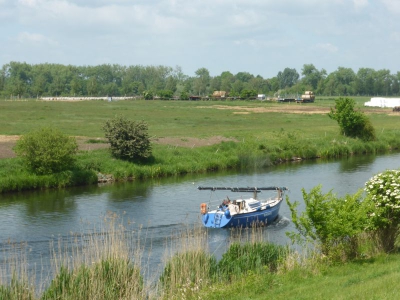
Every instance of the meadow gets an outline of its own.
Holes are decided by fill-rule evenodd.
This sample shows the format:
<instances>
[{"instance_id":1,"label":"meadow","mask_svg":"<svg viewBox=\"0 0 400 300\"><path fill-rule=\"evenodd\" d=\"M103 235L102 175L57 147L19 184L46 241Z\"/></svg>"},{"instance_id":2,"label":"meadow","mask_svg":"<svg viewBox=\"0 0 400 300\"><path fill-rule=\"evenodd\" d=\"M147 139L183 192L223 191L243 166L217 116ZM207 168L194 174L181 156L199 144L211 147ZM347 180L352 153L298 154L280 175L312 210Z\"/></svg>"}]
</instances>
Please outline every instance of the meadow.
<instances>
[{"instance_id":1,"label":"meadow","mask_svg":"<svg viewBox=\"0 0 400 300\"><path fill-rule=\"evenodd\" d=\"M400 114L393 113L390 108L374 108L364 107L364 103L370 99L361 97L356 99L356 109L360 109L368 115L377 133L377 141L365 142L340 135L338 124L326 115L335 104L334 98L318 98L315 103L302 104L296 103L279 103L268 101L157 101L134 100L109 102L105 101L82 101L72 102L38 101L31 99L24 101L0 101L0 135L23 135L35 129L46 127L57 128L67 135L85 138L87 143L104 140L103 124L119 114L133 121L143 120L148 124L149 134L153 142L153 159L147 163L133 163L114 159L106 149L79 152L77 162L69 171L59 174L44 176L37 176L26 171L18 158L0 160L0 192L91 184L96 183L98 175L109 175L115 180L130 180L172 176L188 173L195 173L237 168L262 168L281 162L296 159L330 158L335 157L378 153L400 149L400 133L398 126ZM208 145L203 142L217 136L230 140L218 144ZM185 142L190 138L199 141L198 145L194 142L191 147L182 147L177 141ZM169 144L161 144L156 141L170 138L175 140Z\"/></svg>"}]
</instances>

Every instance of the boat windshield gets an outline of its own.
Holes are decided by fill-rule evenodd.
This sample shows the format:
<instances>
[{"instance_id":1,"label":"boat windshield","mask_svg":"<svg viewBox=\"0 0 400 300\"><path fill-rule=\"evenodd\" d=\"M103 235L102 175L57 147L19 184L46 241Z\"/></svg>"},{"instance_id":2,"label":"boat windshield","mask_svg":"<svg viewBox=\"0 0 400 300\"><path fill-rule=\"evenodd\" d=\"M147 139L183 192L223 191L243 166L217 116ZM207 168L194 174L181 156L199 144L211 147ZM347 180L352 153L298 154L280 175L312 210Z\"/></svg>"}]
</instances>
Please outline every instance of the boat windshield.
<instances>
[{"instance_id":1,"label":"boat windshield","mask_svg":"<svg viewBox=\"0 0 400 300\"><path fill-rule=\"evenodd\" d=\"M256 200L252 199L254 200L248 200L247 202L250 208L253 209L258 209L261 205L260 201Z\"/></svg>"}]
</instances>

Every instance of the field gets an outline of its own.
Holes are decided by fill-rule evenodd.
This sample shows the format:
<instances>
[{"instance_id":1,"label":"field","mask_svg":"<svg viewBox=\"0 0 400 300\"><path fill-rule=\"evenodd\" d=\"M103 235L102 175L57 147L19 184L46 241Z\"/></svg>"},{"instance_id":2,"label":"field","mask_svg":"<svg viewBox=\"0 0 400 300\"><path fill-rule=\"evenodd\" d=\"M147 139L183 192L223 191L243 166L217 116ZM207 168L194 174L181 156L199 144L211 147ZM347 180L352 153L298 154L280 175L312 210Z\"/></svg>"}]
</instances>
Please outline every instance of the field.
<instances>
[{"instance_id":1,"label":"field","mask_svg":"<svg viewBox=\"0 0 400 300\"><path fill-rule=\"evenodd\" d=\"M23 101L0 101L0 135L14 136L24 134L36 128L45 127L56 127L66 134L79 137L100 138L104 136L102 127L106 120L110 119L117 115L122 115L131 120L143 120L148 123L150 136L157 142L168 143L162 138L169 138L173 145L179 144L190 146L207 145L207 140L218 136L231 139L262 138L274 139L276 132L285 131L296 133L308 138L323 135L336 135L338 131L337 123L328 118L327 114L334 105L334 98L324 98L308 104L247 101L150 101L139 100L109 102L99 101L60 102L31 100ZM370 98L356 98L357 107L369 115L377 131L397 129L396 124L400 114L392 112L391 108L367 108L362 105ZM4 136L0 142L7 142ZM188 138L197 139L188 142Z\"/></svg>"},{"instance_id":2,"label":"field","mask_svg":"<svg viewBox=\"0 0 400 300\"><path fill-rule=\"evenodd\" d=\"M70 102L29 100L23 101L0 101L0 192L91 184L102 178L103 174L117 181L174 176L190 173L201 173L236 168L263 168L279 162L303 159L328 158L392 151L400 149L399 113L395 113L389 108L376 108L364 107L364 103L370 99L361 97L356 99L356 109L360 109L369 117L376 132L376 140L370 142L349 138L340 134L338 123L328 117L328 113L335 104L335 98L322 98L313 103L304 104L296 103L279 103L267 101L161 101L129 100L108 102L99 100ZM32 131L44 127L56 128L65 134L75 137L81 150L70 172L45 177L32 174L22 164L21 160L13 160L14 154L12 149L19 137ZM108 145L104 137L103 127L106 122L118 115L134 121L145 121L148 125L149 135L152 142L152 159L145 164L116 160L105 149Z\"/></svg>"}]
</instances>

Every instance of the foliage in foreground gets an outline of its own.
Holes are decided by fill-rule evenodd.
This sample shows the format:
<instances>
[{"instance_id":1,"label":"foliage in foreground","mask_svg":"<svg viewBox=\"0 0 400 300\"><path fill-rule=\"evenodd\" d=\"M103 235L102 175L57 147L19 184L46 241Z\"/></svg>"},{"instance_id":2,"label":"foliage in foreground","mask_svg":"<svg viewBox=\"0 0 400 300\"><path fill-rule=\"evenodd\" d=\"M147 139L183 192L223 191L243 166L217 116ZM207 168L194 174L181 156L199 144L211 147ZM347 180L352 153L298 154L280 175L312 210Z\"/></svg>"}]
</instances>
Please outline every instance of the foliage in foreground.
<instances>
[{"instance_id":1,"label":"foliage in foreground","mask_svg":"<svg viewBox=\"0 0 400 300\"><path fill-rule=\"evenodd\" d=\"M286 201L291 211L292 220L299 233L286 233L294 242L299 242L304 245L310 242L321 248L322 253L329 256L335 260L346 260L355 258L359 256L358 236L368 227L369 218L368 213L371 209L370 202L362 200L362 190L353 195L346 195L345 197L339 198L330 191L326 194L321 193L321 186L316 186L308 193L302 188L303 197L305 205L305 210L299 215L296 209L299 203L297 201L292 204L287 196Z\"/></svg>"},{"instance_id":2,"label":"foliage in foreground","mask_svg":"<svg viewBox=\"0 0 400 300\"><path fill-rule=\"evenodd\" d=\"M135 297L141 293L143 286L143 279L138 269L131 265L130 262L122 259L111 258L105 259L89 267L82 264L77 270L68 271L66 267L61 267L60 271L52 281L50 285L46 290L41 299L45 300L56 299L107 299L111 300L116 299L127 299L131 296Z\"/></svg>"},{"instance_id":3,"label":"foliage in foreground","mask_svg":"<svg viewBox=\"0 0 400 300\"><path fill-rule=\"evenodd\" d=\"M340 132L346 136L354 138L359 138L365 141L371 141L376 139L375 130L372 125L370 121L365 114L360 111L354 111L355 101L350 98L339 98L335 100L335 109L331 108L329 115L330 118L337 121L340 127Z\"/></svg>"},{"instance_id":4,"label":"foliage in foreground","mask_svg":"<svg viewBox=\"0 0 400 300\"><path fill-rule=\"evenodd\" d=\"M229 278L241 275L249 271L255 272L272 271L270 272L276 271L279 261L284 259L288 253L288 248L270 243L260 242L247 243L243 244L237 242L232 244L231 244L227 252L223 254L222 258L218 264L218 269L219 275L225 278Z\"/></svg>"},{"instance_id":5,"label":"foliage in foreground","mask_svg":"<svg viewBox=\"0 0 400 300\"><path fill-rule=\"evenodd\" d=\"M22 136L20 140L17 143L14 149L17 155L23 159L24 163L29 170L39 175L46 175L67 170L75 163L75 155L78 149L78 146L75 139L65 135L59 130L48 128L42 128Z\"/></svg>"},{"instance_id":6,"label":"foliage in foreground","mask_svg":"<svg viewBox=\"0 0 400 300\"><path fill-rule=\"evenodd\" d=\"M373 226L378 232L378 236L384 249L388 252L392 251L396 248L395 245L396 240L400 223L400 170L387 170L374 176L368 181L365 184L365 190L374 205L374 209L369 213L372 220Z\"/></svg>"},{"instance_id":7,"label":"foliage in foreground","mask_svg":"<svg viewBox=\"0 0 400 300\"><path fill-rule=\"evenodd\" d=\"M272 273L276 271L279 264L288 254L288 248L262 241L241 243L237 242L232 243L226 253L224 253L221 260L217 263L216 258L202 250L193 250L175 254L167 263L160 277L160 282L163 295L169 299L174 298L180 299L184 296L189 298L195 296L199 291L216 282L225 282L229 280L236 280L248 272L261 273Z\"/></svg>"},{"instance_id":8,"label":"foliage in foreground","mask_svg":"<svg viewBox=\"0 0 400 300\"><path fill-rule=\"evenodd\" d=\"M308 194L304 189L302 190L305 206L305 210L299 215L296 210L298 202L290 203L288 196L286 199L292 215L292 220L299 233L286 233L293 241L305 244L311 242L321 249L322 253L334 260L346 261L363 256L361 244L365 244L365 234L373 238L370 242L376 248L380 248L388 253L397 249L396 240L398 236L400 221L400 170L387 170L376 175L364 184L367 197L362 198L362 189L353 195L347 195L342 198L336 197L331 191L326 194L321 193L321 186L314 187Z\"/></svg>"},{"instance_id":9,"label":"foliage in foreground","mask_svg":"<svg viewBox=\"0 0 400 300\"><path fill-rule=\"evenodd\" d=\"M202 250L191 250L184 252L175 254L167 263L160 277L160 281L161 293L168 299L175 298L180 299L183 293L187 296L197 291L206 285L211 283L212 278L216 272L217 264L215 257Z\"/></svg>"},{"instance_id":10,"label":"foliage in foreground","mask_svg":"<svg viewBox=\"0 0 400 300\"><path fill-rule=\"evenodd\" d=\"M143 121L137 122L129 120L121 116L118 116L113 119L107 121L103 127L106 137L110 143L111 151L114 157L131 161L138 160L142 160L151 157L152 149L149 137L147 124Z\"/></svg>"}]
</instances>

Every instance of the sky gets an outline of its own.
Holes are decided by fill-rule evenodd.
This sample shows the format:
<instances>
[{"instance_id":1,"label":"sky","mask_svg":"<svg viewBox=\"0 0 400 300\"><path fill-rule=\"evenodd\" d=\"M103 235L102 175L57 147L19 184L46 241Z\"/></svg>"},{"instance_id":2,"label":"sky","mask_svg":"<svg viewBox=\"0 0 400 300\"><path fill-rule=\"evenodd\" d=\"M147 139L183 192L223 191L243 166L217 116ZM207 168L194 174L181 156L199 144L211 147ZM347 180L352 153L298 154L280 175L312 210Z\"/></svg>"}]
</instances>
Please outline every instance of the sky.
<instances>
[{"instance_id":1,"label":"sky","mask_svg":"<svg viewBox=\"0 0 400 300\"><path fill-rule=\"evenodd\" d=\"M213 77L227 70L232 73L245 72L271 79L286 68L295 68L300 75L304 64L312 64L319 70L325 69L329 74L340 67L351 68L356 73L359 68L388 69L393 75L400 71L400 0L114 0L0 0L0 68L12 61L31 64L52 63L79 66L91 66L106 64L179 67L185 75L194 76L197 69L207 68Z\"/></svg>"}]
</instances>

